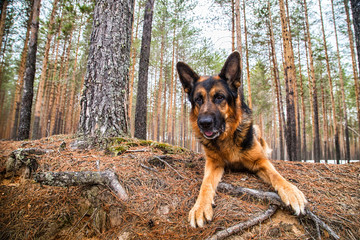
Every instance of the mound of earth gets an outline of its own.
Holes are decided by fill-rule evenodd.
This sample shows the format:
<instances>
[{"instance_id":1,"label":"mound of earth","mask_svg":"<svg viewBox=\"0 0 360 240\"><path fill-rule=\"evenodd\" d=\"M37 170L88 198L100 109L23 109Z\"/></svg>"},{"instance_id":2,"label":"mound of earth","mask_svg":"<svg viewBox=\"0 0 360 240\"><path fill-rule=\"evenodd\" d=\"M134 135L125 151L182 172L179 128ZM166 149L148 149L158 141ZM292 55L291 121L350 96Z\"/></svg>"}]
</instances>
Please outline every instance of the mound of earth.
<instances>
[{"instance_id":1,"label":"mound of earth","mask_svg":"<svg viewBox=\"0 0 360 240\"><path fill-rule=\"evenodd\" d=\"M187 221L188 213L195 201L202 181L204 161L203 155L181 148L155 142L121 138L112 140L112 145L104 150L88 149L70 136L60 135L33 141L0 141L0 239L204 239L219 231L249 219L267 209L267 203L256 201L250 201L245 197L238 197L219 192L215 198L214 220L199 230L191 228ZM272 161L280 173L303 191L309 202L309 208L327 224L343 239L358 239L360 235L360 192L359 188L360 174L360 163L337 165L276 161ZM117 174L129 197L127 201L120 200L107 186L96 185L66 188L62 187L42 186L22 171L6 172L6 163L13 150L31 148L51 150L43 154L33 154L27 157L37 162L37 172L82 171L97 171L112 170ZM315 224L308 219L294 216L289 210L279 210L268 220L227 239L301 239L318 238L318 232ZM222 181L238 186L269 191L274 190L252 174L244 172L226 172ZM325 231L321 231L322 238L328 239L330 235Z\"/></svg>"}]
</instances>

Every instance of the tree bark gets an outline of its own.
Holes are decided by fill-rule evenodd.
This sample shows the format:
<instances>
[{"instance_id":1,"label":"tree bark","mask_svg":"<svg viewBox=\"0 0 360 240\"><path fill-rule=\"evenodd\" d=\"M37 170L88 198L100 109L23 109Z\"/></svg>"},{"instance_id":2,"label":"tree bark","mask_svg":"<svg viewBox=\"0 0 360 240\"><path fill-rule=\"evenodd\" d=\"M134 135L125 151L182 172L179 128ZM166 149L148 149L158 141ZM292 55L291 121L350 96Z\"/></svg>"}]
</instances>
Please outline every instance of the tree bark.
<instances>
[{"instance_id":1,"label":"tree bark","mask_svg":"<svg viewBox=\"0 0 360 240\"><path fill-rule=\"evenodd\" d=\"M353 22L355 35L355 40L357 51L358 67L358 71L359 77L360 79L360 1L358 0L350 0L351 3L352 15ZM360 84L359 82L358 88L359 96L360 94ZM360 120L359 122L359 133L360 131ZM358 97L358 101L360 101L359 99Z\"/></svg>"},{"instance_id":2,"label":"tree bark","mask_svg":"<svg viewBox=\"0 0 360 240\"><path fill-rule=\"evenodd\" d=\"M290 38L291 33L288 27L288 19L285 12L284 0L279 0L281 20L284 55L285 62L284 65L284 73L286 89L286 110L287 115L286 126L286 132L285 136L288 155L290 161L297 161L297 149L296 126L295 114L294 97L294 83L296 80L295 67L294 60L294 56L291 45Z\"/></svg>"},{"instance_id":3,"label":"tree bark","mask_svg":"<svg viewBox=\"0 0 360 240\"><path fill-rule=\"evenodd\" d=\"M128 82L128 75L130 64L130 51L131 29L133 17L134 0L125 1L107 0L100 0L96 2L93 19L93 30L92 30L90 47L83 93L81 101L81 113L79 125L79 135L97 140L106 137L123 136L129 134L127 108L128 98L127 94Z\"/></svg>"},{"instance_id":4,"label":"tree bark","mask_svg":"<svg viewBox=\"0 0 360 240\"><path fill-rule=\"evenodd\" d=\"M306 34L308 45L309 56L310 62L310 70L311 76L310 74L311 84L311 94L313 109L313 113L314 135L314 149L313 147L314 153L314 158L315 162L320 162L321 151L320 146L319 120L318 111L318 101L315 74L313 56L311 39L309 25L308 17L307 4L306 0L304 0L305 17L306 29Z\"/></svg>"},{"instance_id":5,"label":"tree bark","mask_svg":"<svg viewBox=\"0 0 360 240\"><path fill-rule=\"evenodd\" d=\"M8 136L12 139L16 139L19 121L19 116L21 100L25 70L28 50L28 44L29 40L31 23L32 19L32 10L30 7L29 12L30 12L28 21L27 30L25 37L24 46L21 54L20 67L19 65L18 79L15 88L14 100L13 104L13 108L10 116L9 125L8 127L10 131L10 136Z\"/></svg>"},{"instance_id":6,"label":"tree bark","mask_svg":"<svg viewBox=\"0 0 360 240\"><path fill-rule=\"evenodd\" d=\"M271 12L270 1L268 1L269 19L269 27L271 51L271 57L273 64L274 79L276 96L277 102L278 117L279 125L279 135L280 155L280 159L283 160L285 159L284 146L283 129L284 129L283 125L284 121L284 114L282 102L282 96L280 86L280 80L278 66L276 54L275 43L272 20Z\"/></svg>"},{"instance_id":7,"label":"tree bark","mask_svg":"<svg viewBox=\"0 0 360 240\"><path fill-rule=\"evenodd\" d=\"M134 120L132 116L133 102L134 85L135 73L136 58L137 54L137 50L135 47L135 42L137 41L138 37L138 31L140 18L141 4L142 3L138 2L138 9L136 25L135 31L135 35L136 36L132 37L131 46L132 46L130 55L131 57L131 69L130 73L129 90L129 108L128 113L130 121L129 124L130 124L130 128L131 136L133 136L135 131L134 126Z\"/></svg>"},{"instance_id":8,"label":"tree bark","mask_svg":"<svg viewBox=\"0 0 360 240\"><path fill-rule=\"evenodd\" d=\"M2 42L4 34L5 26L6 17L7 13L8 0L4 0L2 4L1 14L0 21L0 51L2 48Z\"/></svg>"},{"instance_id":9,"label":"tree bark","mask_svg":"<svg viewBox=\"0 0 360 240\"><path fill-rule=\"evenodd\" d=\"M331 0L332 11L334 30L336 43L337 55L338 67L340 82L341 94L342 100L341 98L344 121L345 133L344 131L345 137L345 158L349 163L350 161L350 147L349 132L348 125L347 106L345 100L344 82L343 77L343 72L341 62L341 58L339 48L338 40L336 23L335 16L333 1L334 0Z\"/></svg>"},{"instance_id":10,"label":"tree bark","mask_svg":"<svg viewBox=\"0 0 360 240\"><path fill-rule=\"evenodd\" d=\"M134 137L141 139L146 139L147 127L147 110L148 72L150 54L151 38L152 27L153 9L154 4L155 0L148 0L145 7L144 21L143 30L141 50L140 56L139 69L139 76L137 94L136 108L135 117L135 132Z\"/></svg>"},{"instance_id":11,"label":"tree bark","mask_svg":"<svg viewBox=\"0 0 360 240\"><path fill-rule=\"evenodd\" d=\"M28 139L30 135L31 115L33 95L33 87L35 75L36 68L36 61L37 43L39 24L39 20L40 8L41 0L34 0L33 7L32 22L30 40L29 45L29 49L27 57L25 74L24 79L23 95L22 96L20 113L19 128L17 139L20 140Z\"/></svg>"},{"instance_id":12,"label":"tree bark","mask_svg":"<svg viewBox=\"0 0 360 240\"><path fill-rule=\"evenodd\" d=\"M52 11L49 22L48 30L44 52L44 56L42 64L42 70L39 82L36 98L36 100L34 112L34 118L32 132L32 137L33 139L37 139L41 137L40 132L41 127L40 122L40 118L41 112L43 109L43 104L44 98L43 100L44 92L44 87L46 79L48 64L50 47L52 38L53 34L54 36L53 30L53 26L55 21L55 17L58 1L59 0L54 0L53 4Z\"/></svg>"},{"instance_id":13,"label":"tree bark","mask_svg":"<svg viewBox=\"0 0 360 240\"><path fill-rule=\"evenodd\" d=\"M329 57L328 56L327 43L326 39L324 26L322 12L321 1L319 0L320 18L321 19L322 33L324 48L325 57L326 63L328 80L329 84L329 89L331 102L332 110L332 119L334 135L335 155L336 160L339 161L340 159L340 152L339 139L337 121L334 95L332 78L331 73Z\"/></svg>"},{"instance_id":14,"label":"tree bark","mask_svg":"<svg viewBox=\"0 0 360 240\"><path fill-rule=\"evenodd\" d=\"M354 81L355 87L356 105L357 109L358 127L359 133L360 131L360 95L359 74L357 69L355 52L354 45L354 39L353 32L351 28L351 24L350 17L349 8L348 3L349 5L349 0L344 0L344 4L346 16L347 27L351 53L352 62L353 74ZM360 136L359 139L360 141Z\"/></svg>"},{"instance_id":15,"label":"tree bark","mask_svg":"<svg viewBox=\"0 0 360 240\"><path fill-rule=\"evenodd\" d=\"M121 200L127 200L128 196L125 190L119 182L117 174L111 171L107 170L108 171L96 172L87 171L79 172L44 172L38 173L34 176L34 180L39 183L44 185L66 187L72 186L91 185L104 185L110 187Z\"/></svg>"},{"instance_id":16,"label":"tree bark","mask_svg":"<svg viewBox=\"0 0 360 240\"><path fill-rule=\"evenodd\" d=\"M250 109L252 109L252 103L251 90L250 75L249 58L248 41L247 27L246 20L246 10L245 0L243 2L243 9L244 27L245 44L246 62L247 80L248 99L248 104Z\"/></svg>"}]
</instances>

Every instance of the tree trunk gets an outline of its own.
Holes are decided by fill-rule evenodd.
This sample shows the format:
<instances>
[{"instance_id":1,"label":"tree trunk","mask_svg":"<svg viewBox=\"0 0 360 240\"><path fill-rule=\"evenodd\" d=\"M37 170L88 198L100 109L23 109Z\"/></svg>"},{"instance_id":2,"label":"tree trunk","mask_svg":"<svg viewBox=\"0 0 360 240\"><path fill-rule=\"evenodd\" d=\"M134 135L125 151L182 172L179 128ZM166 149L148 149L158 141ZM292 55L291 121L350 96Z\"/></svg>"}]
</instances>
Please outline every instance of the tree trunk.
<instances>
[{"instance_id":1,"label":"tree trunk","mask_svg":"<svg viewBox=\"0 0 360 240\"><path fill-rule=\"evenodd\" d=\"M333 0L331 0L332 12L334 28L335 38L337 53L338 69L339 73L340 81L341 92L343 113L345 129L344 128L345 140L345 158L349 163L350 161L350 147L349 134L348 123L347 110L347 106L345 100L344 82L343 77L343 72L341 64L341 58L338 43L337 29L336 24Z\"/></svg>"},{"instance_id":2,"label":"tree trunk","mask_svg":"<svg viewBox=\"0 0 360 240\"><path fill-rule=\"evenodd\" d=\"M274 75L275 89L277 101L278 116L279 126L279 133L280 155L280 159L283 160L285 159L284 146L283 132L284 114L282 103L282 96L280 86L280 80L278 66L277 62L275 46L275 42L273 30L272 18L271 16L270 1L268 1L269 17L269 31L270 35L271 53L271 59L272 57Z\"/></svg>"},{"instance_id":3,"label":"tree trunk","mask_svg":"<svg viewBox=\"0 0 360 240\"><path fill-rule=\"evenodd\" d=\"M231 47L232 45L232 51L235 51L235 5L234 0L231 0L231 4L232 18L231 17L232 25L232 32L231 30L232 36L232 40L231 45L232 43Z\"/></svg>"},{"instance_id":4,"label":"tree trunk","mask_svg":"<svg viewBox=\"0 0 360 240\"><path fill-rule=\"evenodd\" d=\"M40 118L40 128L39 126L40 137L49 136L50 131L49 126L49 120L51 116L51 112L54 105L55 97L55 88L56 90L55 78L57 71L59 58L60 38L61 28L63 20L63 14L61 14L59 25L57 29L54 46L52 55L53 55L55 60L52 64L52 69L47 72L48 77L45 76L45 81L44 90L45 94L43 98L41 109Z\"/></svg>"},{"instance_id":5,"label":"tree trunk","mask_svg":"<svg viewBox=\"0 0 360 240\"><path fill-rule=\"evenodd\" d=\"M83 93L81 101L81 110L79 126L79 134L96 140L100 140L104 137L124 136L129 134L127 108L128 98L127 94L128 82L128 73L130 65L130 50L131 30L133 15L134 0L125 1L123 0L100 0L96 2L93 19L93 30L92 30L88 61Z\"/></svg>"},{"instance_id":6,"label":"tree trunk","mask_svg":"<svg viewBox=\"0 0 360 240\"><path fill-rule=\"evenodd\" d=\"M63 48L61 59L60 68L58 72L58 78L56 78L57 72L58 71L54 71L53 76L53 83L57 82L56 86L54 89L54 100L51 105L49 113L49 117L48 117L50 125L49 130L49 135L53 135L57 133L54 131L60 107L60 102L62 97L62 93L61 91L63 87L64 83L63 77L65 70L64 72L64 67L66 55L66 49L67 43L65 38Z\"/></svg>"},{"instance_id":7,"label":"tree trunk","mask_svg":"<svg viewBox=\"0 0 360 240\"><path fill-rule=\"evenodd\" d=\"M339 139L337 121L334 95L332 79L331 72L329 57L328 56L327 43L326 39L324 26L322 12L321 1L319 0L320 17L321 19L322 33L324 48L326 64L327 69L327 73L329 84L329 88L331 101L332 111L332 119L334 135L335 153L335 157L338 162L340 159L340 152Z\"/></svg>"},{"instance_id":8,"label":"tree trunk","mask_svg":"<svg viewBox=\"0 0 360 240\"><path fill-rule=\"evenodd\" d=\"M298 42L298 43L299 65L300 89L301 107L301 112L302 120L301 118L302 126L302 136L301 155L305 161L307 159L307 155L306 138L306 112L304 94L304 90L302 76L301 64L300 47L300 38Z\"/></svg>"},{"instance_id":9,"label":"tree trunk","mask_svg":"<svg viewBox=\"0 0 360 240\"><path fill-rule=\"evenodd\" d=\"M135 73L136 58L137 54L137 50L134 43L137 41L138 37L138 31L140 18L141 4L142 3L138 2L138 14L136 23L135 36L132 38L131 45L132 46L130 55L132 60L131 61L130 81L129 82L129 108L128 112L130 121L129 120L131 136L133 136L135 131L134 126L134 120L132 116L133 102L133 96Z\"/></svg>"},{"instance_id":10,"label":"tree trunk","mask_svg":"<svg viewBox=\"0 0 360 240\"><path fill-rule=\"evenodd\" d=\"M349 8L348 6L349 0L344 0L344 4L346 16L347 27L351 53L352 61L353 74L355 86L356 104L357 110L358 128L360 133L360 94L359 77L356 64L356 59L354 47L354 40L353 33L351 27L351 23L350 19ZM360 141L360 136L359 139Z\"/></svg>"},{"instance_id":11,"label":"tree trunk","mask_svg":"<svg viewBox=\"0 0 360 240\"><path fill-rule=\"evenodd\" d=\"M157 95L156 108L156 117L154 133L154 140L159 141L160 139L160 117L161 103L162 89L163 83L165 87L165 83L163 80L163 61L164 57L165 41L165 37L163 32L161 36L160 62L159 71L160 71L159 75L158 88ZM161 33L164 29L165 24L165 20L163 19L162 18L162 23L160 27L161 31Z\"/></svg>"},{"instance_id":12,"label":"tree trunk","mask_svg":"<svg viewBox=\"0 0 360 240\"><path fill-rule=\"evenodd\" d=\"M2 4L1 14L0 21L0 51L2 48L2 42L4 34L6 18L7 8L8 4L8 0L4 0Z\"/></svg>"},{"instance_id":13,"label":"tree trunk","mask_svg":"<svg viewBox=\"0 0 360 240\"><path fill-rule=\"evenodd\" d=\"M155 0L148 0L145 7L144 21L143 30L141 50L140 56L139 69L139 76L137 94L136 108L135 117L135 132L134 137L141 139L146 139L147 128L147 100L148 72L149 60L150 56L151 36L152 28L153 8Z\"/></svg>"},{"instance_id":14,"label":"tree trunk","mask_svg":"<svg viewBox=\"0 0 360 240\"><path fill-rule=\"evenodd\" d=\"M41 137L40 132L41 127L40 122L41 111L44 110L43 107L44 87L46 79L48 64L50 47L51 43L52 36L54 35L53 28L53 26L55 21L56 7L57 9L58 0L54 0L53 4L52 11L49 22L48 30L44 52L44 56L42 64L42 70L39 82L36 99L34 114L33 126L32 131L32 137L33 139L37 139Z\"/></svg>"},{"instance_id":15,"label":"tree trunk","mask_svg":"<svg viewBox=\"0 0 360 240\"><path fill-rule=\"evenodd\" d=\"M248 104L250 109L252 109L252 103L251 92L250 75L249 59L248 42L247 36L248 38L247 30L246 19L245 0L243 3L243 8L244 26L245 46L246 58L246 62L247 80L248 98Z\"/></svg>"},{"instance_id":16,"label":"tree trunk","mask_svg":"<svg viewBox=\"0 0 360 240\"><path fill-rule=\"evenodd\" d=\"M32 11L33 10L29 9L30 12L28 21L27 30L25 38L23 50L22 50L20 63L18 75L18 79L15 88L15 90L13 108L10 116L9 125L9 129L11 129L10 137L11 139L15 139L17 133L19 121L20 106L21 102L21 97L23 88L25 69L26 65L26 61L28 50L28 44L29 40L31 23L32 19Z\"/></svg>"},{"instance_id":17,"label":"tree trunk","mask_svg":"<svg viewBox=\"0 0 360 240\"><path fill-rule=\"evenodd\" d=\"M315 133L314 131L314 149L313 147L314 153L314 158L315 162L320 162L321 151L320 146L319 122L318 109L318 103L317 92L315 74L313 56L311 39L309 27L308 15L307 8L307 4L306 0L304 0L305 17L306 29L306 34L308 45L309 57L310 61L311 85L311 93L310 97L312 97L313 113L313 115L314 121L313 121Z\"/></svg>"},{"instance_id":18,"label":"tree trunk","mask_svg":"<svg viewBox=\"0 0 360 240\"><path fill-rule=\"evenodd\" d=\"M40 8L41 0L34 0L32 14L31 34L30 38L29 49L26 62L26 67L24 79L24 85L21 103L20 114L19 127L17 139L20 140L28 139L30 135L31 115L33 95L33 87L35 75L36 68L36 61L37 43L39 24L39 20Z\"/></svg>"},{"instance_id":19,"label":"tree trunk","mask_svg":"<svg viewBox=\"0 0 360 240\"><path fill-rule=\"evenodd\" d=\"M173 100L176 101L174 97L173 99L174 87L174 75L175 55L175 48L176 28L176 23L174 23L173 35L173 39L172 46L173 44L172 55L171 72L170 91L169 109L168 112L168 120L167 124L168 134L167 139L168 137L168 143L172 144L171 143L171 140L174 133L172 132L173 126L172 128L173 120ZM175 22L177 20L175 15Z\"/></svg>"},{"instance_id":20,"label":"tree trunk","mask_svg":"<svg viewBox=\"0 0 360 240\"><path fill-rule=\"evenodd\" d=\"M354 29L355 35L355 39L357 51L358 67L358 75L359 73L360 74L360 0L350 0L351 4L352 14ZM358 92L360 96L360 82L358 85ZM359 122L359 133L360 131L360 120ZM358 97L358 104L360 104L359 99ZM358 76L360 79L360 75Z\"/></svg>"},{"instance_id":21,"label":"tree trunk","mask_svg":"<svg viewBox=\"0 0 360 240\"><path fill-rule=\"evenodd\" d=\"M80 38L82 31L82 17L84 16L81 16L80 21L80 28L78 34L76 46L74 63L73 68L72 76L71 80L70 95L68 102L69 109L66 113L66 117L65 124L66 122L65 129L65 133L70 134L68 133L73 133L74 129L73 128L73 119L72 117L75 110L74 104L75 100L76 82L76 74L78 59L78 53L80 45Z\"/></svg>"}]
</instances>

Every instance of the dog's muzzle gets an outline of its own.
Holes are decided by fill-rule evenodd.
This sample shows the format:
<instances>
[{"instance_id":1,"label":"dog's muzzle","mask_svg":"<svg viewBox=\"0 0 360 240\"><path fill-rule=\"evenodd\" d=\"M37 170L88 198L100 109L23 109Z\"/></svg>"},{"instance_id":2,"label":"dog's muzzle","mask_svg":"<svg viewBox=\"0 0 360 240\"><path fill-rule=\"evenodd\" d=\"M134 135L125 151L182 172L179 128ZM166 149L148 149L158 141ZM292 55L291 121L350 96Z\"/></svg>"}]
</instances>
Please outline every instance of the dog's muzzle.
<instances>
[{"instance_id":1,"label":"dog's muzzle","mask_svg":"<svg viewBox=\"0 0 360 240\"><path fill-rule=\"evenodd\" d=\"M215 122L213 117L211 116L205 116L198 118L198 125L201 132L204 136L205 138L210 139L214 139L218 137L222 132L221 128L217 128L215 125Z\"/></svg>"}]
</instances>

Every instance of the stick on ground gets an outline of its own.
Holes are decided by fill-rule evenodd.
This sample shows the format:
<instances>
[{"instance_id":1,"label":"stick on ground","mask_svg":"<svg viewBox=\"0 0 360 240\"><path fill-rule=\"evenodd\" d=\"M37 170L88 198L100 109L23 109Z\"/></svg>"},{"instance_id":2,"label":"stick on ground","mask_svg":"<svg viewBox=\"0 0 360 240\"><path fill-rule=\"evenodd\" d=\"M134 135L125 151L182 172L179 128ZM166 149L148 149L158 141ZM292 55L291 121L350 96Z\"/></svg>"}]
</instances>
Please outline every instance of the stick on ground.
<instances>
[{"instance_id":1,"label":"stick on ground","mask_svg":"<svg viewBox=\"0 0 360 240\"><path fill-rule=\"evenodd\" d=\"M37 173L34 177L35 181L45 185L54 186L59 186L64 187L86 185L105 185L110 187L116 194L119 198L123 200L127 200L128 196L125 190L119 182L118 177L114 172L107 170L108 171L96 172L89 171L75 172L45 172Z\"/></svg>"},{"instance_id":2,"label":"stick on ground","mask_svg":"<svg viewBox=\"0 0 360 240\"><path fill-rule=\"evenodd\" d=\"M279 195L273 192L265 192L260 190L256 190L252 189L239 187L226 183L220 183L217 189L221 192L227 193L232 195L241 196L245 195L251 198L259 199L270 203L278 206L279 207L286 207L279 196ZM340 237L324 222L317 216L308 209L306 209L306 214L304 215L308 217L316 224L314 225L319 225L322 229L326 230L334 239L340 239ZM236 233L238 232L234 232L232 234Z\"/></svg>"}]
</instances>

